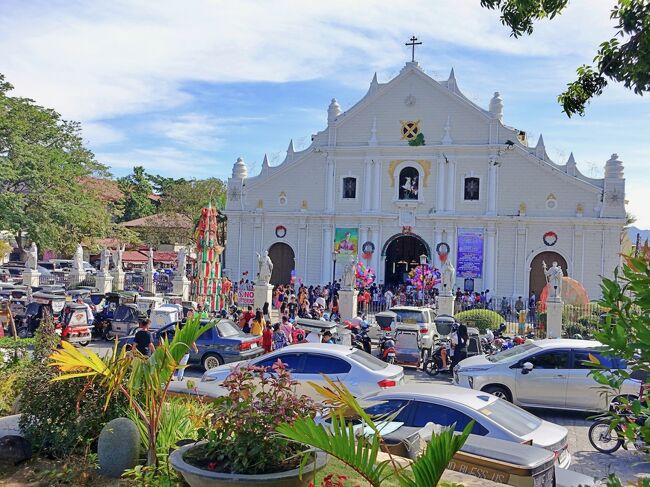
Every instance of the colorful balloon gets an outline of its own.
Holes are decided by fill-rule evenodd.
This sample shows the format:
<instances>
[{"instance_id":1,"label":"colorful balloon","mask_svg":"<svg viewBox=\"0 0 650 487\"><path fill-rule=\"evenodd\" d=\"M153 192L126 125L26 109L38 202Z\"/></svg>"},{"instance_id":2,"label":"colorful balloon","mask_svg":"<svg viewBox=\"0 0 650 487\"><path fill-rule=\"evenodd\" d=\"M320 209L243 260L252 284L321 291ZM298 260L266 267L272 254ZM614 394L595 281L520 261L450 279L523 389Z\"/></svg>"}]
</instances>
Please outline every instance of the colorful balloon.
<instances>
[{"instance_id":1,"label":"colorful balloon","mask_svg":"<svg viewBox=\"0 0 650 487\"><path fill-rule=\"evenodd\" d=\"M424 265L426 266L418 265L409 274L409 283L417 289L418 291L423 289L428 290L433 288L441 282L441 274L438 269L430 265Z\"/></svg>"}]
</instances>

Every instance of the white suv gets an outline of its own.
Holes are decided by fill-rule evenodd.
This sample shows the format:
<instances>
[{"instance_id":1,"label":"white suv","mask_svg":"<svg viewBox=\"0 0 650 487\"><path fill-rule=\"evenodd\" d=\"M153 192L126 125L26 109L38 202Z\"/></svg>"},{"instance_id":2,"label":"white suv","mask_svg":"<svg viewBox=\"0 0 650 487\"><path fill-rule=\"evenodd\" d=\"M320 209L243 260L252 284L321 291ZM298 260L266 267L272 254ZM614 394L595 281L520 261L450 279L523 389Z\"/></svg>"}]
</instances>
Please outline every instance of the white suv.
<instances>
[{"instance_id":1,"label":"white suv","mask_svg":"<svg viewBox=\"0 0 650 487\"><path fill-rule=\"evenodd\" d=\"M603 355L603 347L601 343L594 341L563 339L546 339L527 343L490 356L479 355L463 360L454 370L454 381L457 385L490 393L524 407L552 408L587 411L606 411L616 398L611 395L602 394L602 387L588 374L593 368L585 364L589 359L590 354L598 358L603 365L612 368L625 368L626 364L623 360ZM642 381L628 379L623 383L620 395L630 398L638 396Z\"/></svg>"},{"instance_id":2,"label":"white suv","mask_svg":"<svg viewBox=\"0 0 650 487\"><path fill-rule=\"evenodd\" d=\"M432 349L433 345L440 335L434 322L435 316L433 309L425 307L407 306L393 306L389 310L397 315L397 321L400 322L400 327L411 325L420 333L422 351L429 353Z\"/></svg>"}]
</instances>

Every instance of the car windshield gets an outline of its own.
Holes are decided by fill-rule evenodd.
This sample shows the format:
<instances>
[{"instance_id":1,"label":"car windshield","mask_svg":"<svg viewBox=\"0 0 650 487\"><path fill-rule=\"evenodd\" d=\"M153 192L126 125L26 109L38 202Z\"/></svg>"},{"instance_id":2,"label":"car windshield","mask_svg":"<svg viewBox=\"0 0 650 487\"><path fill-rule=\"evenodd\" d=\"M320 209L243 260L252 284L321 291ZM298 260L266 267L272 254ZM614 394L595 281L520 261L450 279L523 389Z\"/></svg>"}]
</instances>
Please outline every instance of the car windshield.
<instances>
[{"instance_id":1,"label":"car windshield","mask_svg":"<svg viewBox=\"0 0 650 487\"><path fill-rule=\"evenodd\" d=\"M242 331L231 323L227 321L222 321L218 323L217 322L216 327L220 336L223 337L228 337L239 336L243 335Z\"/></svg>"},{"instance_id":2,"label":"car windshield","mask_svg":"<svg viewBox=\"0 0 650 487\"><path fill-rule=\"evenodd\" d=\"M541 426L542 420L530 413L504 400L498 398L489 405L478 411L500 426L521 437L527 435Z\"/></svg>"},{"instance_id":3,"label":"car windshield","mask_svg":"<svg viewBox=\"0 0 650 487\"><path fill-rule=\"evenodd\" d=\"M382 370L388 366L388 364L374 356L365 352L361 350L354 350L348 357L367 368L374 371Z\"/></svg>"},{"instance_id":4,"label":"car windshield","mask_svg":"<svg viewBox=\"0 0 650 487\"><path fill-rule=\"evenodd\" d=\"M533 343L525 343L523 344L512 348L486 357L489 361L494 362L501 362L534 351L542 349Z\"/></svg>"},{"instance_id":5,"label":"car windshield","mask_svg":"<svg viewBox=\"0 0 650 487\"><path fill-rule=\"evenodd\" d=\"M393 309L392 311L398 315L398 320L400 320L404 323L410 324L421 323L425 323L426 321L424 313L420 311Z\"/></svg>"}]
</instances>

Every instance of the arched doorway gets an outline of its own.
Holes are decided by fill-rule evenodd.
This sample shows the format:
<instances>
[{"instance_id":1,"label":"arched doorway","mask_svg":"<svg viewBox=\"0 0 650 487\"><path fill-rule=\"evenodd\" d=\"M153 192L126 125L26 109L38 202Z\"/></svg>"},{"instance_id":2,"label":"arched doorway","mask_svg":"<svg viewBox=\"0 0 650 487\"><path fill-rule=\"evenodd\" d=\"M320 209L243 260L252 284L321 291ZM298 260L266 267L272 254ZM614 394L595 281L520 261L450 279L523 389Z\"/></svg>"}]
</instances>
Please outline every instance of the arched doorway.
<instances>
[{"instance_id":1,"label":"arched doorway","mask_svg":"<svg viewBox=\"0 0 650 487\"><path fill-rule=\"evenodd\" d=\"M567 263L564 257L558 253L553 251L544 251L535 256L531 262L529 278L529 293L534 292L539 299L541 292L547 283L543 269L543 263L544 261L549 268L555 261L560 266L565 276L569 276Z\"/></svg>"},{"instance_id":2,"label":"arched doorway","mask_svg":"<svg viewBox=\"0 0 650 487\"><path fill-rule=\"evenodd\" d=\"M385 264L384 283L388 285L395 284L400 284L406 282L409 273L415 266L420 265L420 255L425 254L429 260L431 255L429 247L423 239L415 235L396 235L387 241L381 254L385 256Z\"/></svg>"},{"instance_id":3,"label":"arched doorway","mask_svg":"<svg viewBox=\"0 0 650 487\"><path fill-rule=\"evenodd\" d=\"M287 244L279 242L272 245L269 249L269 256L273 264L273 268L271 278L271 284L289 284L291 279L291 272L295 267L295 255L293 249Z\"/></svg>"}]
</instances>

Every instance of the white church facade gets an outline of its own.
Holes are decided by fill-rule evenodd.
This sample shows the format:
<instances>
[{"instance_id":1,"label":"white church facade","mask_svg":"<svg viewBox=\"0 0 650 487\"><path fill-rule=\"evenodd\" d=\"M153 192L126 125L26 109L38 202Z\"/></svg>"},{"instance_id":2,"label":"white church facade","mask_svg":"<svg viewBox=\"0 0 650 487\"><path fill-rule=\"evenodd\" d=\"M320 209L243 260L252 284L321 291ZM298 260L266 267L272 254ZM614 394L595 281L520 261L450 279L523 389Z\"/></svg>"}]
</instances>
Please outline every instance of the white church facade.
<instances>
[{"instance_id":1,"label":"white church facade","mask_svg":"<svg viewBox=\"0 0 650 487\"><path fill-rule=\"evenodd\" d=\"M524 131L507 126L503 120L503 102L496 92L487 110L467 99L459 89L453 70L447 80L437 81L427 75L416 62L409 62L392 81L379 83L375 74L365 97L344 112L334 99L327 112L327 128L313 136L310 147L296 152L291 142L284 162L272 167L265 156L260 173L252 177L240 157L228 181L226 271L233 279L254 278L258 253L268 250L275 265L271 282L288 282L292 277L306 284L324 284L339 276L351 252L376 271L378 283L400 283L424 254L437 268L441 266L437 251L447 251L457 271L457 287L491 291L494 296L527 296L532 290L539 294L544 284L542 262L558 261L565 274L583 283L591 299L599 296L600 275L610 276L619 261L620 237L625 221L625 183L622 163L615 154L606 162L604 179L588 178L579 172L572 154L564 165L555 163L547 155L542 137L531 147Z\"/></svg>"}]
</instances>

